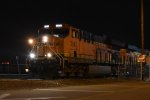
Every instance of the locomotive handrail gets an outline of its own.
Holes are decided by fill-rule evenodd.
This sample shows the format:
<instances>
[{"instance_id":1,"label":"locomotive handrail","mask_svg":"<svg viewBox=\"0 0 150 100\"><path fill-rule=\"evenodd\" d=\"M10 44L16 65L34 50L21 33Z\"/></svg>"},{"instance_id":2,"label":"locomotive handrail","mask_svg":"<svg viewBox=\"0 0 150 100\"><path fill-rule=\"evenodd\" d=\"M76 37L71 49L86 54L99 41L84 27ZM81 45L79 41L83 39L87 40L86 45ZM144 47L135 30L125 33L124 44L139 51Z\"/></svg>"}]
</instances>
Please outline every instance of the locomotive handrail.
<instances>
[{"instance_id":1,"label":"locomotive handrail","mask_svg":"<svg viewBox=\"0 0 150 100\"><path fill-rule=\"evenodd\" d=\"M61 58L62 60L63 70L64 68L64 60L63 56L58 53L57 53L53 50L49 47L51 46L48 46L51 50L60 60L60 66L61 64Z\"/></svg>"},{"instance_id":2,"label":"locomotive handrail","mask_svg":"<svg viewBox=\"0 0 150 100\"><path fill-rule=\"evenodd\" d=\"M62 63L63 68L64 70L64 59L62 55L58 53L53 50L52 50L50 46L48 46L51 51L59 58L60 62L60 67ZM37 48L37 50L40 43L38 43L36 44L32 47L31 51L31 53L36 46ZM38 49L37 51L37 57L38 55ZM49 45L50 44L46 44L44 45ZM45 44L41 44L43 45Z\"/></svg>"},{"instance_id":3,"label":"locomotive handrail","mask_svg":"<svg viewBox=\"0 0 150 100\"><path fill-rule=\"evenodd\" d=\"M57 53L62 59L63 63L62 61L63 67L64 70L64 59L62 55L58 53Z\"/></svg>"}]
</instances>

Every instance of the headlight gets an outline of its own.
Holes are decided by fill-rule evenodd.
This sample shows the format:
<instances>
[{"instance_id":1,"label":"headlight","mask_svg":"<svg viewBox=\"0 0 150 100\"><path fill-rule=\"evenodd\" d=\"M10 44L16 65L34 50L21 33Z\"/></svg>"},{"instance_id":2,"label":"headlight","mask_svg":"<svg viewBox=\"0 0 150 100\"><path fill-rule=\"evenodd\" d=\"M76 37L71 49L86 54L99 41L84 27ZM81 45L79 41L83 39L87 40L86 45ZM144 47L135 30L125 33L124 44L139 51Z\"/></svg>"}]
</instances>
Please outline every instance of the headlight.
<instances>
[{"instance_id":1,"label":"headlight","mask_svg":"<svg viewBox=\"0 0 150 100\"><path fill-rule=\"evenodd\" d=\"M35 58L35 54L34 53L30 53L30 58L33 58L31 59Z\"/></svg>"},{"instance_id":2,"label":"headlight","mask_svg":"<svg viewBox=\"0 0 150 100\"><path fill-rule=\"evenodd\" d=\"M30 39L28 40L29 44L33 44L34 40L32 39Z\"/></svg>"},{"instance_id":3,"label":"headlight","mask_svg":"<svg viewBox=\"0 0 150 100\"><path fill-rule=\"evenodd\" d=\"M52 57L52 54L51 53L47 53L47 57L50 58Z\"/></svg>"},{"instance_id":4,"label":"headlight","mask_svg":"<svg viewBox=\"0 0 150 100\"><path fill-rule=\"evenodd\" d=\"M26 67L25 72L29 72L29 69L27 68Z\"/></svg>"},{"instance_id":5,"label":"headlight","mask_svg":"<svg viewBox=\"0 0 150 100\"><path fill-rule=\"evenodd\" d=\"M49 42L48 41L48 36L43 36L42 41L45 43Z\"/></svg>"}]
</instances>

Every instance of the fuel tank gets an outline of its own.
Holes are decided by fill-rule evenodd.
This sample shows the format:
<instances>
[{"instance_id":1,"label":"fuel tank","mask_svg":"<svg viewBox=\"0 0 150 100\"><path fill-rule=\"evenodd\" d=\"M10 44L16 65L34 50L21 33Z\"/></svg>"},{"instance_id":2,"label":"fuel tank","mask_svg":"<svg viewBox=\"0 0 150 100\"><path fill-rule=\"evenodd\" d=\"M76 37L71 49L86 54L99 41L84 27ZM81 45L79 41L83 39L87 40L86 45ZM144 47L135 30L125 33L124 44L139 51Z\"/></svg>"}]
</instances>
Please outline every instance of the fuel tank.
<instances>
[{"instance_id":1,"label":"fuel tank","mask_svg":"<svg viewBox=\"0 0 150 100\"><path fill-rule=\"evenodd\" d=\"M107 66L95 65L89 65L89 73L87 73L91 76L107 76L111 75L111 66Z\"/></svg>"}]
</instances>

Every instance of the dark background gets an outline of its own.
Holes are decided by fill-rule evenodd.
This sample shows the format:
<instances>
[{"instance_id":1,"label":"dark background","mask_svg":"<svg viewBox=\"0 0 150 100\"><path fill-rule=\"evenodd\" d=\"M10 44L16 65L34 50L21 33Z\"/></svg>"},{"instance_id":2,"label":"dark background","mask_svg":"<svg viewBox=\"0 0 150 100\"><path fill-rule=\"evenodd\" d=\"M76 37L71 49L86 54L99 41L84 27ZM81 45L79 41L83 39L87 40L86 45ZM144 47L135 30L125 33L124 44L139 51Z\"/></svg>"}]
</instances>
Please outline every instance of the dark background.
<instances>
[{"instance_id":1,"label":"dark background","mask_svg":"<svg viewBox=\"0 0 150 100\"><path fill-rule=\"evenodd\" d=\"M105 34L115 39L141 47L141 43L140 22L140 0L37 0L1 0L0 7L0 44L0 60L7 59L12 59L16 57L16 56L23 57L28 55L29 47L27 40L30 36L37 34L37 29L45 24L56 23L67 23L72 25L80 29L86 30L93 33L98 34ZM149 39L149 27L150 17L149 13L150 7L150 0L144 0L144 17L145 23L144 21L145 37L145 48L150 50Z\"/></svg>"}]
</instances>

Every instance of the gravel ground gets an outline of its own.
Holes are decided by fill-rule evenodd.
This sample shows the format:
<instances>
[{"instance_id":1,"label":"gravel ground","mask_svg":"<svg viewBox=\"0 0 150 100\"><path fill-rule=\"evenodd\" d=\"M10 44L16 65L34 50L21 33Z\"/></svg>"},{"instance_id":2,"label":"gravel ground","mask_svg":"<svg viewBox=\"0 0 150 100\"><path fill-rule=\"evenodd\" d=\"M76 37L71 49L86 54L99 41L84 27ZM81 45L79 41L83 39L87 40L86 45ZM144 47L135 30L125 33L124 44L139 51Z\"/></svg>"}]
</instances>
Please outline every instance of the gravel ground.
<instances>
[{"instance_id":1,"label":"gravel ground","mask_svg":"<svg viewBox=\"0 0 150 100\"><path fill-rule=\"evenodd\" d=\"M124 80L108 79L66 79L50 80L27 80L11 79L0 79L0 90L4 90L19 89L27 89L40 88L44 88L59 87L66 86L81 85L91 85L102 84L106 84L120 82L125 82L128 80Z\"/></svg>"}]
</instances>

